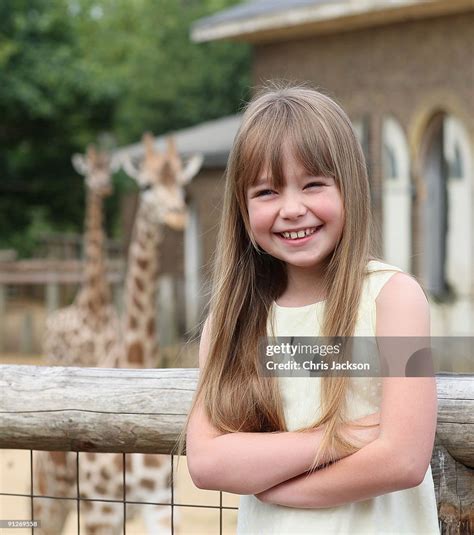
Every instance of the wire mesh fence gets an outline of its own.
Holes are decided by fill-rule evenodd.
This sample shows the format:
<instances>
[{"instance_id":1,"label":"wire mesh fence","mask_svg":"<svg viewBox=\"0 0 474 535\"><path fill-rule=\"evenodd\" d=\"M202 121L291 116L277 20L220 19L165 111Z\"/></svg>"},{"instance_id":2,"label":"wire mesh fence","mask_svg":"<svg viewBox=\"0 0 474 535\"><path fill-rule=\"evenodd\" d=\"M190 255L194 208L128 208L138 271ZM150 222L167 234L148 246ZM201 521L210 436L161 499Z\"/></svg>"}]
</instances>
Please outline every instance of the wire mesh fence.
<instances>
[{"instance_id":1,"label":"wire mesh fence","mask_svg":"<svg viewBox=\"0 0 474 535\"><path fill-rule=\"evenodd\" d=\"M55 501L62 504L64 508L75 513L75 524L73 532L71 522L66 535L87 535L94 533L95 527L107 526L107 519L97 521L92 528L83 522L84 510L90 504L98 504L116 513L120 510L113 522L114 526L120 525L120 533L127 535L127 523L130 507L158 508L169 511L163 517L167 518L167 522L158 526L147 526L149 533L166 533L172 535L178 533L186 535L180 519L176 522L175 508L198 509L218 512L218 520L217 525L209 526L209 532L222 535L227 531L224 527L224 512L229 511L236 513L238 508L224 503L225 493L219 492L219 503L214 505L208 504L176 501L176 496L174 483L176 474L175 469L176 461L175 456L168 455L169 468L171 476L170 495L169 501L137 500L127 498L127 491L130 486L127 481L127 461L133 454L114 454L122 457L122 468L120 476L122 481L122 496L118 498L96 498L85 494L81 489L81 479L79 475L81 471L81 456L85 452L69 452L74 457L75 477L72 487L74 495L52 495L39 493L34 490L40 487L35 480L35 454L44 452L29 450L28 484L30 492L4 492L5 482L4 480L0 497L22 498L29 500L29 518L1 518L6 513L0 514L0 533L2 533L2 528L24 528L23 533L29 532L33 534L52 533L60 535L66 531L55 531L57 523L53 526L48 525L48 520L37 514L38 502L46 500ZM197 526L193 533L200 532ZM229 528L229 521L225 525Z\"/></svg>"}]
</instances>

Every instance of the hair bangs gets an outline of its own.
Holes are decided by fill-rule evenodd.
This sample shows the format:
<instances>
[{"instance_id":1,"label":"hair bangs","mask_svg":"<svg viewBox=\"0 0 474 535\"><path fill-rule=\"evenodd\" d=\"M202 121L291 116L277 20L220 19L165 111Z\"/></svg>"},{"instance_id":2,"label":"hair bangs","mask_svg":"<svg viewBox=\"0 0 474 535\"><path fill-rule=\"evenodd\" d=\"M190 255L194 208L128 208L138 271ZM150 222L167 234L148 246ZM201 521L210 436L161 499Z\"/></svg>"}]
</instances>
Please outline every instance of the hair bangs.
<instances>
[{"instance_id":1,"label":"hair bangs","mask_svg":"<svg viewBox=\"0 0 474 535\"><path fill-rule=\"evenodd\" d=\"M289 131L287 135L287 139L290 147L295 158L311 176L320 176L336 178L336 166L331 149L332 142L331 137L321 123L311 107L302 105L306 103L302 103L298 105L289 100L288 105L290 112L289 117Z\"/></svg>"},{"instance_id":2,"label":"hair bangs","mask_svg":"<svg viewBox=\"0 0 474 535\"><path fill-rule=\"evenodd\" d=\"M336 167L329 147L329 143L325 136L316 131L308 131L302 130L296 135L292 145L293 154L309 175L316 177L320 176L325 177L337 178Z\"/></svg>"},{"instance_id":3,"label":"hair bangs","mask_svg":"<svg viewBox=\"0 0 474 535\"><path fill-rule=\"evenodd\" d=\"M256 185L261 178L267 180L271 187L282 187L285 181L283 169L283 146L288 138L288 118L285 108L278 102L273 102L250 119L246 129L245 135L241 141L240 160L243 164L241 168L242 172L238 178L239 187L244 191Z\"/></svg>"}]
</instances>

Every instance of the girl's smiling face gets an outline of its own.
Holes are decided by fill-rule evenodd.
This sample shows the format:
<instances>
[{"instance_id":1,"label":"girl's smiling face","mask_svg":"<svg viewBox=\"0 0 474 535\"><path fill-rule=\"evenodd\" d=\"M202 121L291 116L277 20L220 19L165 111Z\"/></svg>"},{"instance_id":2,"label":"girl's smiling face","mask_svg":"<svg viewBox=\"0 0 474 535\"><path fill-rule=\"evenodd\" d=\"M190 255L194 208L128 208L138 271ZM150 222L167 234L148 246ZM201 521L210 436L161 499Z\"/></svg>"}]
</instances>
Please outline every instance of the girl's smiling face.
<instances>
[{"instance_id":1,"label":"girl's smiling face","mask_svg":"<svg viewBox=\"0 0 474 535\"><path fill-rule=\"evenodd\" d=\"M334 250L342 235L344 223L344 211L342 197L333 177L311 176L285 145L283 149L282 167L285 183L280 187L272 187L268 169L263 172L256 183L247 189L247 204L250 228L255 241L268 254L285 262L288 268L316 268L321 267Z\"/></svg>"}]
</instances>

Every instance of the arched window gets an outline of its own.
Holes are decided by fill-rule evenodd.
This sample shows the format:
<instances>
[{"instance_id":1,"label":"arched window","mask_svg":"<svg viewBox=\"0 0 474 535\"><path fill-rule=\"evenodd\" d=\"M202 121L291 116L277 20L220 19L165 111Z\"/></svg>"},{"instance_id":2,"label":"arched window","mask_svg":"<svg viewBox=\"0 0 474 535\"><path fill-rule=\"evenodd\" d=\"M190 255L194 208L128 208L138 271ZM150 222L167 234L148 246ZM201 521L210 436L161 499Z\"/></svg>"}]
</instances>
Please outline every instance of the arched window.
<instances>
[{"instance_id":1,"label":"arched window","mask_svg":"<svg viewBox=\"0 0 474 535\"><path fill-rule=\"evenodd\" d=\"M422 276L427 288L436 299L445 300L453 296L469 295L471 290L473 253L472 158L468 135L462 123L453 115L437 114L428 125L423 142L422 159L422 180L426 194L420 202Z\"/></svg>"},{"instance_id":2,"label":"arched window","mask_svg":"<svg viewBox=\"0 0 474 535\"><path fill-rule=\"evenodd\" d=\"M451 116L446 116L444 124L445 131L444 140L444 154L447 166L447 171L448 179L462 180L466 177L465 172L465 167L469 152L468 147L468 142L466 134L462 125L457 119Z\"/></svg>"},{"instance_id":3,"label":"arched window","mask_svg":"<svg viewBox=\"0 0 474 535\"><path fill-rule=\"evenodd\" d=\"M412 202L410 176L409 153L405 135L398 121L392 117L387 117L383 119L382 134L382 172L383 250L384 259L388 262L396 265L407 271L411 270L411 206Z\"/></svg>"},{"instance_id":4,"label":"arched window","mask_svg":"<svg viewBox=\"0 0 474 535\"><path fill-rule=\"evenodd\" d=\"M473 176L472 159L468 134L460 120L451 115L446 115L443 122L443 149L447 180L447 212L446 277L449 284L454 290L457 295L470 295L473 273L473 246Z\"/></svg>"},{"instance_id":5,"label":"arched window","mask_svg":"<svg viewBox=\"0 0 474 535\"><path fill-rule=\"evenodd\" d=\"M188 210L188 219L184 234L184 247L185 251L184 258L185 284L186 322L186 330L191 331L198 324L202 307L201 298L201 281L200 277L202 261L200 221L199 220L198 209L195 198L191 194L187 200Z\"/></svg>"},{"instance_id":6,"label":"arched window","mask_svg":"<svg viewBox=\"0 0 474 535\"><path fill-rule=\"evenodd\" d=\"M397 156L393 146L388 142L384 138L383 149L383 174L385 179L392 179L396 180L399 176L400 172L399 168L397 164Z\"/></svg>"},{"instance_id":7,"label":"arched window","mask_svg":"<svg viewBox=\"0 0 474 535\"><path fill-rule=\"evenodd\" d=\"M354 128L355 133L362 147L367 164L368 167L370 167L369 142L369 117L364 117L353 121L352 123Z\"/></svg>"}]
</instances>

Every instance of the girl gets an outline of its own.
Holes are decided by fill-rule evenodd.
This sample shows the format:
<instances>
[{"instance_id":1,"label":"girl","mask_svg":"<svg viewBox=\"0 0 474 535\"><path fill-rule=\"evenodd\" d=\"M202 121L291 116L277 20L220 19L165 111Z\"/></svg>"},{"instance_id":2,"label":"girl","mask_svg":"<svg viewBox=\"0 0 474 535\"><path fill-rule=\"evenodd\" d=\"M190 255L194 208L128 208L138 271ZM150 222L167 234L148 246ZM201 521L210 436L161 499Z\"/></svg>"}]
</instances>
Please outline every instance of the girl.
<instances>
[{"instance_id":1,"label":"girl","mask_svg":"<svg viewBox=\"0 0 474 535\"><path fill-rule=\"evenodd\" d=\"M346 114L332 99L308 87L267 87L247 106L228 161L223 212L217 249L209 316L203 328L199 353L200 379L186 427L187 458L190 474L197 487L241 494L237 530L239 534L300 533L404 533L438 533L436 505L430 464L436 424L437 401L434 377L401 378L307 377L264 377L259 371L258 339L267 336L429 336L429 306L422 289L412 277L372 256L369 186L363 153Z\"/></svg>"}]
</instances>

